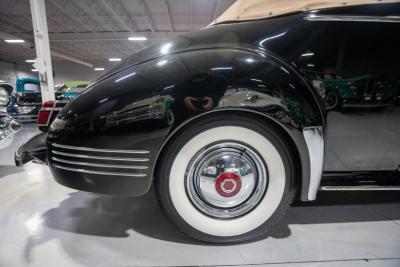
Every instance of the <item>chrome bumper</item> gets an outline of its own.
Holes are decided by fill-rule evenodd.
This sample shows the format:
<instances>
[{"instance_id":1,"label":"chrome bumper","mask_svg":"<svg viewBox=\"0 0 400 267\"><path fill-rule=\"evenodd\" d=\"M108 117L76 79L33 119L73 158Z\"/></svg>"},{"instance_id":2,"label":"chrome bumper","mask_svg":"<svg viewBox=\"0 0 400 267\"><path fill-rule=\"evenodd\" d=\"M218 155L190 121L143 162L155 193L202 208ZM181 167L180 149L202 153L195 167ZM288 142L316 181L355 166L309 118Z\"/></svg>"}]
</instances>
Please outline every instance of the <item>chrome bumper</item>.
<instances>
[{"instance_id":1,"label":"chrome bumper","mask_svg":"<svg viewBox=\"0 0 400 267\"><path fill-rule=\"evenodd\" d=\"M26 163L32 160L37 159L44 162L47 162L47 152L46 141L47 133L42 133L37 135L30 139L30 140L20 147L18 149L15 153L15 162L16 166L21 167Z\"/></svg>"}]
</instances>

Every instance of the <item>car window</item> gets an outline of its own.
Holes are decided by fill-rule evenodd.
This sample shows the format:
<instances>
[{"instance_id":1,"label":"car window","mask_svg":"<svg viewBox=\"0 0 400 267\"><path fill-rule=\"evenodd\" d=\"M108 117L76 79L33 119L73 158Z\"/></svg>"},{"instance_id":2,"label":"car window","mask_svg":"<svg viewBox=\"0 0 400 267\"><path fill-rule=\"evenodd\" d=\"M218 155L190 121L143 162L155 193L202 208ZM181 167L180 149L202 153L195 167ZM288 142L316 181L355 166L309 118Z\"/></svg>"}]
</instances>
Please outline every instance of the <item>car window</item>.
<instances>
[{"instance_id":1,"label":"car window","mask_svg":"<svg viewBox=\"0 0 400 267\"><path fill-rule=\"evenodd\" d=\"M24 91L27 92L40 92L40 89L37 83L30 83L28 82L24 84Z\"/></svg>"},{"instance_id":2,"label":"car window","mask_svg":"<svg viewBox=\"0 0 400 267\"><path fill-rule=\"evenodd\" d=\"M72 93L79 93L83 92L86 87L86 85L78 85L78 86L70 88L67 92Z\"/></svg>"}]
</instances>

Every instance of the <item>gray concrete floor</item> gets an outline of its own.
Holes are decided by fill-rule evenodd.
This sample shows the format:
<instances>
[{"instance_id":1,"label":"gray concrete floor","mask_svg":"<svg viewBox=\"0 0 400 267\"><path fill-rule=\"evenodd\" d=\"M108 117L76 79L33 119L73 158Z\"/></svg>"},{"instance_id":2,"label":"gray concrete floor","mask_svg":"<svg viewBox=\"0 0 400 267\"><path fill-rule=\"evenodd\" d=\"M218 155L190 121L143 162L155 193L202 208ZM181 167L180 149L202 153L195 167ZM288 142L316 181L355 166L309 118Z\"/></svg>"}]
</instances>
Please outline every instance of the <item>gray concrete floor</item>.
<instances>
[{"instance_id":1,"label":"gray concrete floor","mask_svg":"<svg viewBox=\"0 0 400 267\"><path fill-rule=\"evenodd\" d=\"M54 182L47 167L32 163L27 164L22 170L13 166L13 154L16 148L36 132L34 125L25 125L22 131L18 133L0 149L0 266L194 266L233 266L246 265L303 267L307 266L363 266L396 267L400 266L400 197L398 192L367 192L320 193L316 202L310 203L296 202L294 207L289 211L284 221L274 228L271 235L265 239L250 243L230 246L215 246L194 241L180 233L163 216L151 192L141 198L124 198L98 195L69 189Z\"/></svg>"}]
</instances>

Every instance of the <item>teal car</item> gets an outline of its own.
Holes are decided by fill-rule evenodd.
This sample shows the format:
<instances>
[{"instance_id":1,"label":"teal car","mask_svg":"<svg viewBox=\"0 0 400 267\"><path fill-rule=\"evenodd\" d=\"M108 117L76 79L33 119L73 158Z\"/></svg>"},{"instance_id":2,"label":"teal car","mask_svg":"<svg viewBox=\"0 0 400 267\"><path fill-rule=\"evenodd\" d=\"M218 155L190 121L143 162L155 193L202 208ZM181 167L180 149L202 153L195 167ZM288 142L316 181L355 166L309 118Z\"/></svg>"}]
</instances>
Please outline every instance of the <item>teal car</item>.
<instances>
[{"instance_id":1,"label":"teal car","mask_svg":"<svg viewBox=\"0 0 400 267\"><path fill-rule=\"evenodd\" d=\"M23 122L36 121L38 114L40 108L42 103L42 99L39 80L36 78L18 78L16 82L16 92L11 94L8 106L7 107L7 113L17 120Z\"/></svg>"}]
</instances>

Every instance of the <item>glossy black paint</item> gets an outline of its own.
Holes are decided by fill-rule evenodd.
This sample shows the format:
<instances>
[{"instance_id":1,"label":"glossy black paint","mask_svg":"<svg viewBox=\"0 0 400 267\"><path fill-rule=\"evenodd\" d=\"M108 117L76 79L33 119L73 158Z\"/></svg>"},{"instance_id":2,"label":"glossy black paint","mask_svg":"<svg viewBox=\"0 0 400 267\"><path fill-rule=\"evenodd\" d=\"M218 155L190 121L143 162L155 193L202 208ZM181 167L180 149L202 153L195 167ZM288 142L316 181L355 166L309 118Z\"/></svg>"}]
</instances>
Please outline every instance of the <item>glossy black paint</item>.
<instances>
[{"instance_id":1,"label":"glossy black paint","mask_svg":"<svg viewBox=\"0 0 400 267\"><path fill-rule=\"evenodd\" d=\"M359 75L371 75L383 83L391 83L388 88L397 88L400 59L398 50L400 44L394 33L399 31L399 23L343 22L309 21L305 19L310 13L300 13L264 20L220 25L181 36L143 50L129 58L101 78L65 107L58 117L62 127L50 129L47 140L49 149L48 153L51 170L56 180L63 184L78 189L103 193L138 195L145 193L151 185L153 169L162 148L175 133L184 127L196 127L195 120L205 118L217 112L241 112L274 123L286 136L298 158L298 175L301 179L301 199L306 200L309 181L310 163L302 132L305 127L322 126L327 130L325 170L333 171L382 170L395 170L400 162L400 141L399 107L396 101L398 88L389 104L373 109L364 104L366 95L357 109L338 109L326 111L324 105L325 89L318 85L327 73L349 78ZM149 167L146 178L93 175L62 170L54 167L51 143L107 149L149 150ZM312 13L320 14L399 15L399 4L381 5L331 9ZM377 90L365 92L373 98L378 98ZM357 41L357 47L347 50L351 40Z\"/></svg>"}]
</instances>

